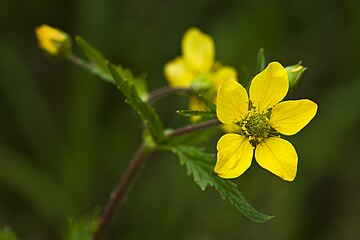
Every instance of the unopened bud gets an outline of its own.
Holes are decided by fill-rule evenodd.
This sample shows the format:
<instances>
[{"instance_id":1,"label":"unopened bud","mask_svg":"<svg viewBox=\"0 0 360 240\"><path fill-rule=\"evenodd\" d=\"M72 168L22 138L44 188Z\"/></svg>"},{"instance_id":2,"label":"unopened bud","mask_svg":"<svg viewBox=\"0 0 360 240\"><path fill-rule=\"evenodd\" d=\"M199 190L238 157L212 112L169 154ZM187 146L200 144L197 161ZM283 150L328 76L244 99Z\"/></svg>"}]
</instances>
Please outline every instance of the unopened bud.
<instances>
[{"instance_id":1,"label":"unopened bud","mask_svg":"<svg viewBox=\"0 0 360 240\"><path fill-rule=\"evenodd\" d=\"M288 66L285 68L288 74L289 86L290 90L293 91L298 87L302 80L302 77L307 69L307 68L301 65L301 62L298 63L298 64L290 66Z\"/></svg>"},{"instance_id":2,"label":"unopened bud","mask_svg":"<svg viewBox=\"0 0 360 240\"><path fill-rule=\"evenodd\" d=\"M37 27L35 31L37 39L38 39L39 47L41 48L47 53L52 56L65 57L70 54L71 50L71 41L68 35L64 32L54 28L47 25L42 25L38 27Z\"/></svg>"}]
</instances>

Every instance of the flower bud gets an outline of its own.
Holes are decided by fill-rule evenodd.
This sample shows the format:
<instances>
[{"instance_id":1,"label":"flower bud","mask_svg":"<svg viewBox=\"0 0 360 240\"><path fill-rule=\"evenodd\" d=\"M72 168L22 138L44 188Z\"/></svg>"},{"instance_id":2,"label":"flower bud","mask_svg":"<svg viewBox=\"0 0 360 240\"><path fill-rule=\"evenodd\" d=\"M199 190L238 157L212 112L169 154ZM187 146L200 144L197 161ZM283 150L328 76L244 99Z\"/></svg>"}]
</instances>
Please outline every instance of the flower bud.
<instances>
[{"instance_id":1,"label":"flower bud","mask_svg":"<svg viewBox=\"0 0 360 240\"><path fill-rule=\"evenodd\" d=\"M301 65L301 62L298 62L300 63L290 66L288 66L285 68L288 74L289 86L290 90L293 91L298 87L302 80L302 77L307 68Z\"/></svg>"},{"instance_id":2,"label":"flower bud","mask_svg":"<svg viewBox=\"0 0 360 240\"><path fill-rule=\"evenodd\" d=\"M38 39L39 47L41 48L47 53L52 56L65 57L70 54L71 48L71 41L68 35L64 32L54 28L47 25L42 25L38 27L37 27L35 31L37 39Z\"/></svg>"}]
</instances>

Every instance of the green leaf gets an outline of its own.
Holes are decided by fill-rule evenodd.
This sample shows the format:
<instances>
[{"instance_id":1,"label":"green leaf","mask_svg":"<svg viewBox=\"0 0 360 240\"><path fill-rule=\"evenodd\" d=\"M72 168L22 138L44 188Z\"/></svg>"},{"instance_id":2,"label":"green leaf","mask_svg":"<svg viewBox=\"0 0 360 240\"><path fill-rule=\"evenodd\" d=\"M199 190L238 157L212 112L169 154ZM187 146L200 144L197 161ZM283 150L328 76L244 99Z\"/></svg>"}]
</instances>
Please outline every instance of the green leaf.
<instances>
[{"instance_id":1,"label":"green leaf","mask_svg":"<svg viewBox=\"0 0 360 240\"><path fill-rule=\"evenodd\" d=\"M80 36L76 36L76 40L75 38L76 43L80 46L86 56L91 62L94 66L85 66L88 70L90 70L93 74L97 75L104 80L109 82L114 83L114 82L109 71L107 67L107 61L100 52L96 50L85 40L81 37ZM81 64L83 65L87 63L85 63Z\"/></svg>"},{"instance_id":2,"label":"green leaf","mask_svg":"<svg viewBox=\"0 0 360 240\"><path fill-rule=\"evenodd\" d=\"M181 165L185 165L187 169L188 174L193 176L194 180L199 186L203 191L209 185L214 187L220 194L223 199L227 199L232 205L244 215L251 220L255 222L265 222L274 217L266 215L259 212L255 209L247 202L243 196L237 189L235 184L229 180L222 179L215 174L213 169L215 164L215 155L206 153L202 149L190 146L182 145L178 145L176 146L171 146L170 149L171 151L179 156L180 161Z\"/></svg>"},{"instance_id":3,"label":"green leaf","mask_svg":"<svg viewBox=\"0 0 360 240\"><path fill-rule=\"evenodd\" d=\"M98 220L95 218L89 219L91 218L84 217L76 220L74 219L70 219L68 227L65 233L65 235L64 239L67 240L92 240L92 236L94 232L98 225Z\"/></svg>"},{"instance_id":4,"label":"green leaf","mask_svg":"<svg viewBox=\"0 0 360 240\"><path fill-rule=\"evenodd\" d=\"M146 74L142 74L138 77L132 76L134 86L137 91L138 94L140 98L144 101L146 101L148 96L148 91L146 79ZM130 71L129 71L130 73L132 72Z\"/></svg>"},{"instance_id":5,"label":"green leaf","mask_svg":"<svg viewBox=\"0 0 360 240\"><path fill-rule=\"evenodd\" d=\"M0 228L0 240L18 240L18 238L15 234L8 226L3 226L5 227Z\"/></svg>"},{"instance_id":6,"label":"green leaf","mask_svg":"<svg viewBox=\"0 0 360 240\"><path fill-rule=\"evenodd\" d=\"M265 54L264 49L265 48L260 48L262 49L259 49L257 57L257 73L258 73L264 70L266 66Z\"/></svg>"},{"instance_id":7,"label":"green leaf","mask_svg":"<svg viewBox=\"0 0 360 240\"><path fill-rule=\"evenodd\" d=\"M150 134L156 143L162 142L164 139L164 132L162 123L159 117L154 109L140 98L134 86L133 81L133 76L129 70L121 68L120 66L114 66L113 64L107 63L113 78L117 85L120 91L124 94L126 98L126 102L138 113L146 125Z\"/></svg>"},{"instance_id":8,"label":"green leaf","mask_svg":"<svg viewBox=\"0 0 360 240\"><path fill-rule=\"evenodd\" d=\"M88 42L79 36L76 36L76 42L81 48L88 59L91 63L91 65L85 62L81 59L76 58L76 60L80 65L84 67L92 73L96 75L102 79L111 83L116 84L107 65L109 61L97 50L91 46ZM146 81L146 77L143 73L140 77L134 77L130 70L126 70L128 78L132 81L141 99L146 99L148 94ZM122 68L121 65L117 67Z\"/></svg>"},{"instance_id":9,"label":"green leaf","mask_svg":"<svg viewBox=\"0 0 360 240\"><path fill-rule=\"evenodd\" d=\"M207 99L201 95L197 95L198 99L205 105L205 111L199 110L178 110L175 112L181 116L189 117L196 116L201 117L202 120L207 120L216 118L216 105L212 102L211 102Z\"/></svg>"}]
</instances>

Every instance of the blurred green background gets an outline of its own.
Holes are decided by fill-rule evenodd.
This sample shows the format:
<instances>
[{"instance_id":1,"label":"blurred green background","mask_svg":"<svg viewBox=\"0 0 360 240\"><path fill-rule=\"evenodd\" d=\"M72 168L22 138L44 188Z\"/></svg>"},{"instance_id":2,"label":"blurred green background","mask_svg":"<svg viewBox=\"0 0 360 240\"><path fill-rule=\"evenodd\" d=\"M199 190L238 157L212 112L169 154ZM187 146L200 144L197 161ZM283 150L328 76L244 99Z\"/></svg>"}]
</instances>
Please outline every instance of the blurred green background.
<instances>
[{"instance_id":1,"label":"blurred green background","mask_svg":"<svg viewBox=\"0 0 360 240\"><path fill-rule=\"evenodd\" d=\"M289 99L310 98L319 104L318 115L304 130L290 138L299 155L298 177L291 183L285 182L255 164L241 177L235 181L249 202L261 211L277 217L264 225L250 222L225 201L212 189L201 191L174 156L166 154L154 154L146 163L122 205L108 235L108 239L197 239L360 239L360 173L359 149L360 91L360 4L357 0L339 1L287 1L283 0L261 1L246 0L242 1L175 1L153 0L97 1L93 0L61 1L37 0L0 0L0 226L8 225L24 240L60 239L70 217L79 217L100 211L117 182L141 139L141 123L116 88L68 62L47 58L37 47L33 29L44 23L57 27L73 35L81 35L111 60L133 70L136 74L147 73L150 90L166 85L162 72L163 64L180 54L180 39L188 27L197 26L214 38L216 46L216 58L223 63L239 68L246 63L251 73L255 72L257 50L264 46L268 61L278 60L284 65L292 65L301 60L309 68L299 89L288 95ZM156 104L168 128L185 124L185 120L173 113L184 106L182 98L174 96ZM208 145L214 150L217 140L215 135Z\"/></svg>"}]
</instances>

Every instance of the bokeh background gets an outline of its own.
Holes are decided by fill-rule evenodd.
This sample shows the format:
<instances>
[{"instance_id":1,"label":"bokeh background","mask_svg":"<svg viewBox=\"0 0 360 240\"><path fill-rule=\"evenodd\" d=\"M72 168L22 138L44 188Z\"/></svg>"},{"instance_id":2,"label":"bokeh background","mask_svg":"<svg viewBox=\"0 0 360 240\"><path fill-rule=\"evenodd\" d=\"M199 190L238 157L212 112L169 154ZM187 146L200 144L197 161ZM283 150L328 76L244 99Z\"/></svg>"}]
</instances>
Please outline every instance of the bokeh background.
<instances>
[{"instance_id":1,"label":"bokeh background","mask_svg":"<svg viewBox=\"0 0 360 240\"><path fill-rule=\"evenodd\" d=\"M292 65L301 60L309 68L299 89L289 95L289 99L310 98L319 104L318 114L308 127L289 139L296 147L299 157L298 176L293 183L284 182L255 164L241 177L235 180L240 190L257 209L277 217L264 225L250 222L225 201L212 189L202 192L173 155L155 153L146 163L122 205L106 239L187 239L191 240L240 239L360 239L360 158L359 136L360 104L360 6L357 0L334 1L322 0L287 1L283 0L261 1L246 0L218 1L111 0L107 1L83 0L50 1L0 0L0 226L9 225L23 240L60 239L70 218L90 215L100 211L117 182L141 139L141 124L116 88L68 62L48 58L38 49L33 29L43 23L58 27L73 35L81 35L113 61L129 68L136 74L147 73L149 88L153 90L167 84L162 72L163 64L180 54L180 39L188 27L197 26L214 38L216 46L216 58L223 63L238 68L246 64L252 75L255 71L257 50L264 46L268 61L278 60L284 65ZM175 114L175 109L184 108L183 97L174 96L156 104L167 127L176 127L185 124L185 120ZM209 149L215 149L217 135L209 141Z\"/></svg>"}]
</instances>

